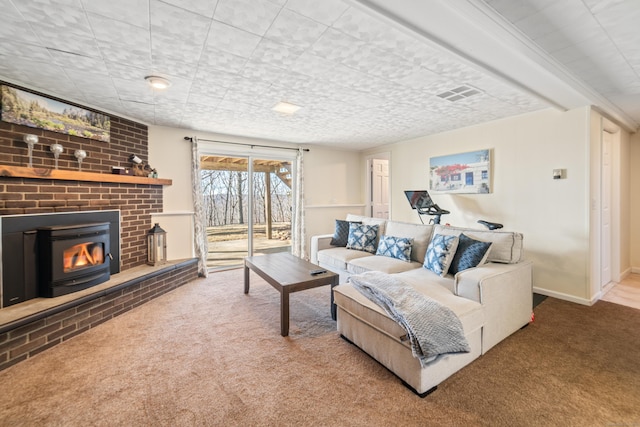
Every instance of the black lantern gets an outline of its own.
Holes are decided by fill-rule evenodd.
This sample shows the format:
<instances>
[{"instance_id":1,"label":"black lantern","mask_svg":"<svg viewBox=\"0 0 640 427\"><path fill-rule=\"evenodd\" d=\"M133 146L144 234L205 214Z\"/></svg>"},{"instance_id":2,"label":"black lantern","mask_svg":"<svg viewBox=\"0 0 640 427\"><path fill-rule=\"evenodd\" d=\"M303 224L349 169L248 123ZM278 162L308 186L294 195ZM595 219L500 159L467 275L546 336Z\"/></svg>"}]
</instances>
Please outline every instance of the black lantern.
<instances>
[{"instance_id":1,"label":"black lantern","mask_svg":"<svg viewBox=\"0 0 640 427\"><path fill-rule=\"evenodd\" d=\"M167 259L166 236L166 231L161 228L158 223L155 223L154 227L149 231L147 236L148 246L148 257L147 264L154 266L166 263Z\"/></svg>"}]
</instances>

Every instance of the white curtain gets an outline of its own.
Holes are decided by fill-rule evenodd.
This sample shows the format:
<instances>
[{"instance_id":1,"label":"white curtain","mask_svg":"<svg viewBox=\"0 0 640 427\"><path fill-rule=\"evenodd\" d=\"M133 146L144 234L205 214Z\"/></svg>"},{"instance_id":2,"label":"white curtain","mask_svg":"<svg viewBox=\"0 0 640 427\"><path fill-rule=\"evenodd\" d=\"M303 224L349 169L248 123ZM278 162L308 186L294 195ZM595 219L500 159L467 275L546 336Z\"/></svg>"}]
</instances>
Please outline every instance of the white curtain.
<instances>
[{"instance_id":1,"label":"white curtain","mask_svg":"<svg viewBox=\"0 0 640 427\"><path fill-rule=\"evenodd\" d=\"M192 189L194 209L194 229L195 251L198 262L198 275L202 277L207 277L208 273L207 264L208 247L207 243L206 228L204 219L203 200L203 196L201 186L201 176L197 137L193 137L192 142L192 159L191 163L192 177Z\"/></svg>"},{"instance_id":2,"label":"white curtain","mask_svg":"<svg viewBox=\"0 0 640 427\"><path fill-rule=\"evenodd\" d=\"M306 237L304 213L304 195L303 150L299 148L296 159L296 178L294 208L292 223L292 229L291 250L292 254L301 258L307 259L306 244Z\"/></svg>"}]
</instances>

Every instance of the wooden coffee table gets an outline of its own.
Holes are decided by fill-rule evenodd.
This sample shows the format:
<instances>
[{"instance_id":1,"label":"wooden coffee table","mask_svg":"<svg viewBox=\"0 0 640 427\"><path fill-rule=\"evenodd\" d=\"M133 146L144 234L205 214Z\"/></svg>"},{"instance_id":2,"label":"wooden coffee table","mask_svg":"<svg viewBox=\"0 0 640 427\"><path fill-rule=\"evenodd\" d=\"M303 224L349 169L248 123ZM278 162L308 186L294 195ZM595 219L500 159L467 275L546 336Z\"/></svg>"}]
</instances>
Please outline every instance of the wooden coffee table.
<instances>
[{"instance_id":1,"label":"wooden coffee table","mask_svg":"<svg viewBox=\"0 0 640 427\"><path fill-rule=\"evenodd\" d=\"M244 262L244 293L249 294L249 280L251 269L281 293L281 336L287 336L289 332L289 294L295 292L326 285L336 286L339 282L339 275L330 271L316 275L311 275L310 271L320 269L320 267L288 253L277 253L245 257ZM336 318L336 312L333 299L333 292L331 292L331 314L334 321Z\"/></svg>"}]
</instances>

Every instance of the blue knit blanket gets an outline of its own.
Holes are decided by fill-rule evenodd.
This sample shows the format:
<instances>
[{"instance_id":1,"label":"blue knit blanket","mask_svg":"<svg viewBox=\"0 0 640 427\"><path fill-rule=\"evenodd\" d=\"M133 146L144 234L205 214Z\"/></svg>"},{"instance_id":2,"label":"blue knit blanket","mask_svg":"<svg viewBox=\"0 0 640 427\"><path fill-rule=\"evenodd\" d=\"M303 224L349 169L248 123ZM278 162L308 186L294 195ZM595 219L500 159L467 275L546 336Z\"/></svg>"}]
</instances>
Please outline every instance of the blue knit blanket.
<instances>
[{"instance_id":1,"label":"blue knit blanket","mask_svg":"<svg viewBox=\"0 0 640 427\"><path fill-rule=\"evenodd\" d=\"M407 332L410 342L413 356L419 359L422 367L439 355L450 353L470 352L470 347L465 337L462 325L458 317L452 310L433 299L421 294L399 279L391 275L374 271L352 276L349 280L353 287L369 299L381 307L390 317L401 325Z\"/></svg>"}]
</instances>

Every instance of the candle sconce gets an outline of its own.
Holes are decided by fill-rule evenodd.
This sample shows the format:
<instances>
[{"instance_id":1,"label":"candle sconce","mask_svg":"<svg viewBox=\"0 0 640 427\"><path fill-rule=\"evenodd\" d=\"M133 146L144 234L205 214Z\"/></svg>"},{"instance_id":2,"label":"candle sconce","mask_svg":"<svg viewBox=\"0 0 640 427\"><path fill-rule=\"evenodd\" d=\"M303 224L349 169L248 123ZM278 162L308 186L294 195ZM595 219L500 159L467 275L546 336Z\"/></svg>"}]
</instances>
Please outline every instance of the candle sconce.
<instances>
[{"instance_id":1,"label":"candle sconce","mask_svg":"<svg viewBox=\"0 0 640 427\"><path fill-rule=\"evenodd\" d=\"M27 134L23 136L23 141L27 144L28 148L28 167L31 168L33 167L32 159L33 157L33 149L34 145L38 142L39 139L37 135L31 134Z\"/></svg>"},{"instance_id":2,"label":"candle sconce","mask_svg":"<svg viewBox=\"0 0 640 427\"><path fill-rule=\"evenodd\" d=\"M78 170L81 171L82 169L82 163L83 159L87 157L87 153L85 150L79 149L77 150L75 150L74 154L78 162Z\"/></svg>"},{"instance_id":3,"label":"candle sconce","mask_svg":"<svg viewBox=\"0 0 640 427\"><path fill-rule=\"evenodd\" d=\"M63 146L61 144L55 143L50 145L50 150L53 154L55 159L55 168L57 171L58 167L58 162L59 156L64 150Z\"/></svg>"}]
</instances>

